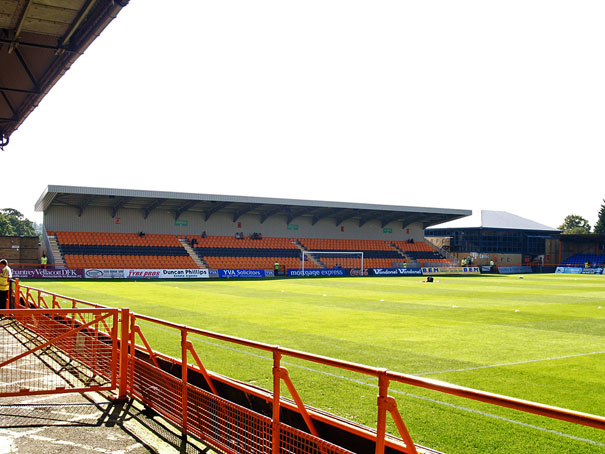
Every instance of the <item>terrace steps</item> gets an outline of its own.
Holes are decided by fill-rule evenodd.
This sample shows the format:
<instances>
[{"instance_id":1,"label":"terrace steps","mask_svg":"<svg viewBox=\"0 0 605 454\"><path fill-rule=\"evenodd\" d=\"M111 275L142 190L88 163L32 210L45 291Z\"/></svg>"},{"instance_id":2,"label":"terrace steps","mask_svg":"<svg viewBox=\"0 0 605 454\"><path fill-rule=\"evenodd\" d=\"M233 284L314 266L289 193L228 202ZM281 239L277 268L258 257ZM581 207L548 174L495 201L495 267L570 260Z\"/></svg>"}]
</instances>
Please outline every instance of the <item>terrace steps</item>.
<instances>
[{"instance_id":1,"label":"terrace steps","mask_svg":"<svg viewBox=\"0 0 605 454\"><path fill-rule=\"evenodd\" d=\"M50 252L53 258L49 262L54 264L59 267L65 267L65 262L61 253L59 247L56 236L54 235L48 235L48 239L50 246Z\"/></svg>"},{"instance_id":2,"label":"terrace steps","mask_svg":"<svg viewBox=\"0 0 605 454\"><path fill-rule=\"evenodd\" d=\"M307 259L310 260L319 268L326 268L326 266L316 257L312 254L307 254L305 255L309 258ZM302 251L308 252L308 248L307 250L299 241L294 241L296 242L292 242L301 250L301 257L302 255Z\"/></svg>"},{"instance_id":3,"label":"terrace steps","mask_svg":"<svg viewBox=\"0 0 605 454\"><path fill-rule=\"evenodd\" d=\"M199 268L204 269L210 268L208 266L203 259L198 256L193 249L186 238L179 238L180 243L184 246L183 247Z\"/></svg>"}]
</instances>

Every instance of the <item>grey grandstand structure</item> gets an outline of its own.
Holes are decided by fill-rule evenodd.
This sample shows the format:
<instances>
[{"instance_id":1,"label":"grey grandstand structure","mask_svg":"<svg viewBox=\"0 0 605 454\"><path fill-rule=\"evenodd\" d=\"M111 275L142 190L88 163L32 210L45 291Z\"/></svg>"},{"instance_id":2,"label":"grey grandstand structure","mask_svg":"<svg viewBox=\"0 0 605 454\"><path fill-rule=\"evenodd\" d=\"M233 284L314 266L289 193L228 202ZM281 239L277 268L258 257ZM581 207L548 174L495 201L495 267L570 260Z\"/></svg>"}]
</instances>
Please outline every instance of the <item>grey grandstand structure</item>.
<instances>
[{"instance_id":1,"label":"grey grandstand structure","mask_svg":"<svg viewBox=\"0 0 605 454\"><path fill-rule=\"evenodd\" d=\"M424 241L424 228L470 215L470 210L368 204L203 194L48 185L36 203L35 209L44 213L43 220L45 231L68 231L89 232L169 234L184 236L205 234L210 235L235 235L241 233L247 237L256 233L266 237L357 239L408 241ZM47 236L45 247L50 250Z\"/></svg>"}]
</instances>

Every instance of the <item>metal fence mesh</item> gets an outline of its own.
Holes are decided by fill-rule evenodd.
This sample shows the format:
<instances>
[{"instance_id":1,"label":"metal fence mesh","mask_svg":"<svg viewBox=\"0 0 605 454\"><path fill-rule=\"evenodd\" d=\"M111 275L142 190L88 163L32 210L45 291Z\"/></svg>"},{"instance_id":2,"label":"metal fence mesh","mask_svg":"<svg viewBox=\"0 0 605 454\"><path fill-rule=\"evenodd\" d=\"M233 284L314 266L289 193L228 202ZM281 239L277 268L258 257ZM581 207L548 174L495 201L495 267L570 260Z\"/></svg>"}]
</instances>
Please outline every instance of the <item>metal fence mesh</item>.
<instances>
[{"instance_id":1,"label":"metal fence mesh","mask_svg":"<svg viewBox=\"0 0 605 454\"><path fill-rule=\"evenodd\" d=\"M238 454L268 454L272 452L272 423L271 418L250 410L188 383L187 388L187 403L186 426L187 432L195 435L224 452ZM183 384L182 380L161 370L154 365L135 357L131 377L131 390L143 403L176 422L182 425ZM350 454L351 452L323 440L303 431L288 426L282 423L280 427L280 452L284 454Z\"/></svg>"},{"instance_id":2,"label":"metal fence mesh","mask_svg":"<svg viewBox=\"0 0 605 454\"><path fill-rule=\"evenodd\" d=\"M71 314L36 311L23 311L17 314L4 311L0 323L0 371L0 395L34 393L57 392L87 388L96 389L109 389L115 377L117 366L117 357L114 346L115 340L105 329L113 330L114 317L109 317L102 321L96 321L103 315L86 313ZM90 325L77 331L89 322Z\"/></svg>"}]
</instances>

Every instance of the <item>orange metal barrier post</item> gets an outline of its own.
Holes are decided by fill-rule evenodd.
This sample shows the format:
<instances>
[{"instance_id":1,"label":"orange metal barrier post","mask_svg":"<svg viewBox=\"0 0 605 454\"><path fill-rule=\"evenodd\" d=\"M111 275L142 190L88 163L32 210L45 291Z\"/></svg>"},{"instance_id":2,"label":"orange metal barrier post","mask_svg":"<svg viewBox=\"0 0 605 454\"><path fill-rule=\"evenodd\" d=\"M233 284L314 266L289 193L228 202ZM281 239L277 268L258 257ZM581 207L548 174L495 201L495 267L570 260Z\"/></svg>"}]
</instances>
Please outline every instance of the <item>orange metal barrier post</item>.
<instances>
[{"instance_id":1,"label":"orange metal barrier post","mask_svg":"<svg viewBox=\"0 0 605 454\"><path fill-rule=\"evenodd\" d=\"M276 348L273 353L273 398L272 421L272 454L279 454L280 450L280 393L280 388L281 384L280 371L281 354Z\"/></svg>"},{"instance_id":2,"label":"orange metal barrier post","mask_svg":"<svg viewBox=\"0 0 605 454\"><path fill-rule=\"evenodd\" d=\"M188 379L188 353L187 328L181 328L181 351L182 359L181 363L182 399L182 428L183 434L187 434L187 414L188 404L187 397L188 389L187 391Z\"/></svg>"},{"instance_id":3,"label":"orange metal barrier post","mask_svg":"<svg viewBox=\"0 0 605 454\"><path fill-rule=\"evenodd\" d=\"M120 343L119 384L118 399L126 399L128 392L128 385L127 380L129 367L128 362L128 352L130 341L130 334L129 330L130 318L130 312L128 308L123 308L121 311L121 326Z\"/></svg>"},{"instance_id":4,"label":"orange metal barrier post","mask_svg":"<svg viewBox=\"0 0 605 454\"><path fill-rule=\"evenodd\" d=\"M377 406L378 410L377 421L376 447L375 454L383 454L385 445L386 423L386 400L388 393L389 380L386 376L386 369L379 377L379 393L377 399Z\"/></svg>"},{"instance_id":5,"label":"orange metal barrier post","mask_svg":"<svg viewBox=\"0 0 605 454\"><path fill-rule=\"evenodd\" d=\"M15 288L13 296L14 307L17 307L17 302L20 301L20 282L18 278L16 278L15 281Z\"/></svg>"},{"instance_id":6,"label":"orange metal barrier post","mask_svg":"<svg viewBox=\"0 0 605 454\"><path fill-rule=\"evenodd\" d=\"M319 434L302 400L289 376L287 369L281 366L280 371L280 376L284 381L290 393L298 408L299 412L303 418L311 434L316 437L320 438Z\"/></svg>"},{"instance_id":7,"label":"orange metal barrier post","mask_svg":"<svg viewBox=\"0 0 605 454\"><path fill-rule=\"evenodd\" d=\"M388 370L384 369L379 376L379 394L377 398L378 415L377 420L377 429L376 454L383 454L385 447L386 425L386 419L387 411L391 414L398 430L410 454L418 454L412 439L398 411L396 401L394 398L388 395L388 390L390 381L387 375Z\"/></svg>"}]
</instances>

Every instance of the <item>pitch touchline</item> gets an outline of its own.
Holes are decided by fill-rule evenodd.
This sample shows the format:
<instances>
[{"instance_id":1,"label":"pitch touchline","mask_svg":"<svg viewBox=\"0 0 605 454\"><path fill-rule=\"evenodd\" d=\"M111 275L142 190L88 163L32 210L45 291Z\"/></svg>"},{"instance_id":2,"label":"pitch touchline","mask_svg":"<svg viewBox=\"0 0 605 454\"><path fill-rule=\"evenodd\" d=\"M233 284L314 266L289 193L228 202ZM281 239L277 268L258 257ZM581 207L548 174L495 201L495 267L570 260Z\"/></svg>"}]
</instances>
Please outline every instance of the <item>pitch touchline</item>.
<instances>
[{"instance_id":1,"label":"pitch touchline","mask_svg":"<svg viewBox=\"0 0 605 454\"><path fill-rule=\"evenodd\" d=\"M596 352L592 352L579 354L567 355L555 357L522 361L489 365L479 366L467 368L444 370L428 372L418 373L412 375L421 376L430 375L444 373L457 372L461 372L475 370L498 367L517 365L538 362L556 360L577 357L601 354L605 354L605 351L600 351Z\"/></svg>"},{"instance_id":2,"label":"pitch touchline","mask_svg":"<svg viewBox=\"0 0 605 454\"><path fill-rule=\"evenodd\" d=\"M507 418L497 415L468 408L445 402L411 394L396 390L390 390L390 392L400 394L438 404L469 412L515 424L525 427L546 432L574 440L588 443L599 446L605 447L605 444L592 440L549 429L515 420Z\"/></svg>"},{"instance_id":3,"label":"pitch touchline","mask_svg":"<svg viewBox=\"0 0 605 454\"><path fill-rule=\"evenodd\" d=\"M445 406L491 418L519 425L528 428L550 433L559 436L599 446L605 447L605 444L596 441L541 427L493 414L472 409L446 402L397 390L391 388L388 392L406 396ZM290 365L337 378L343 379L373 388L378 389L377 385L361 380L351 378L294 364Z\"/></svg>"},{"instance_id":4,"label":"pitch touchline","mask_svg":"<svg viewBox=\"0 0 605 454\"><path fill-rule=\"evenodd\" d=\"M605 447L605 444L596 441L541 427L493 414L476 410L446 402L408 393L394 389L390 389L389 392L399 394L437 404L484 416L489 418L496 419L529 428L553 434L559 436L591 444L598 446ZM342 379L377 389L377 385L365 381L327 372L296 364L283 362L283 364L308 370L314 372ZM195 336L191 336L197 340L218 347L268 360L272 360L272 358L215 343ZM605 352L594 352L592 353L565 356L561 358L603 353ZM530 362L543 361L545 360L532 360L524 362ZM157 327L158 330L169 331L162 328ZM483 366L477 368L493 367L497 366Z\"/></svg>"}]
</instances>

